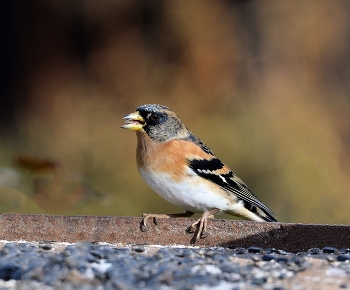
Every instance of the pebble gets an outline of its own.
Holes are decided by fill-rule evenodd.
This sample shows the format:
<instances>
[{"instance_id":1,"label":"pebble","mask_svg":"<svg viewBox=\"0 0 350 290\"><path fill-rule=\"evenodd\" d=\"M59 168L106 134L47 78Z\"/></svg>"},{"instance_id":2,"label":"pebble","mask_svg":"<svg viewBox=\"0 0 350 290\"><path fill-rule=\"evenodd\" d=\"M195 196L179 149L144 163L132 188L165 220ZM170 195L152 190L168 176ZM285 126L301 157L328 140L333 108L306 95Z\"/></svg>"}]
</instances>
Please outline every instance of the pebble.
<instances>
[{"instance_id":1,"label":"pebble","mask_svg":"<svg viewBox=\"0 0 350 290\"><path fill-rule=\"evenodd\" d=\"M350 260L350 255L346 255L340 254L342 255L338 255L337 260L340 261L345 261Z\"/></svg>"},{"instance_id":2,"label":"pebble","mask_svg":"<svg viewBox=\"0 0 350 290\"><path fill-rule=\"evenodd\" d=\"M322 250L322 252L328 254L326 253L330 254L334 254L339 253L339 250L335 248L326 246L326 248L325 246Z\"/></svg>"},{"instance_id":3,"label":"pebble","mask_svg":"<svg viewBox=\"0 0 350 290\"><path fill-rule=\"evenodd\" d=\"M263 251L263 249L259 247L251 246L247 248L247 251L250 253L262 253Z\"/></svg>"},{"instance_id":4,"label":"pebble","mask_svg":"<svg viewBox=\"0 0 350 290\"><path fill-rule=\"evenodd\" d=\"M118 247L114 245L102 244L96 244L85 242L68 245L62 250L55 250L55 243L21 243L7 242L0 251L0 289L43 289L48 290L59 289L138 289L222 289L243 289L248 286L272 289L284 289L279 286L281 280L292 277L312 266L305 257L309 255L325 260L330 265L326 276L337 276L350 274L350 251L346 249L337 249L330 247L314 248L302 253L294 254L278 249L270 248L264 249L252 246L248 248L186 248L166 247L152 248L145 246ZM235 262L236 257L246 259L247 263L241 263Z\"/></svg>"}]
</instances>

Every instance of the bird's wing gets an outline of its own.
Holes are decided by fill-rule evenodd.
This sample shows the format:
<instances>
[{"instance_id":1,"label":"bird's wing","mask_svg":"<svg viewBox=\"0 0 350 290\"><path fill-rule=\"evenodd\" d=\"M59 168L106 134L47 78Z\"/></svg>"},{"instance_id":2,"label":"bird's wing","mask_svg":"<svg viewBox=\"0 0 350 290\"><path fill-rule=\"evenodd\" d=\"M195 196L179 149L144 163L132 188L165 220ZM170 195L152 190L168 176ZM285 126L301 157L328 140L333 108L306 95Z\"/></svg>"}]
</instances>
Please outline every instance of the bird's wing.
<instances>
[{"instance_id":1,"label":"bird's wing","mask_svg":"<svg viewBox=\"0 0 350 290\"><path fill-rule=\"evenodd\" d=\"M238 199L242 200L246 208L258 214L262 218L267 221L277 222L274 213L257 198L249 189L244 182L240 179L224 164L214 155L209 155L209 159L192 159L187 161L191 169L199 176L216 184L227 191L232 193L238 197ZM261 216L258 212L258 208L266 214Z\"/></svg>"}]
</instances>

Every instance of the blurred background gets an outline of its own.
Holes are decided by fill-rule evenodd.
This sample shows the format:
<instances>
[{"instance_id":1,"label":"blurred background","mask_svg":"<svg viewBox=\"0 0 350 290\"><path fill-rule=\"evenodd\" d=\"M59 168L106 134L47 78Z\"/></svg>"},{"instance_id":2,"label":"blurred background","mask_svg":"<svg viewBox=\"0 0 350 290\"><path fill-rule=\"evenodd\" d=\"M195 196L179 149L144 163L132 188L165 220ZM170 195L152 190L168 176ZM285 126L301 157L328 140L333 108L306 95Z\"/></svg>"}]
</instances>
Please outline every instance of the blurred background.
<instances>
[{"instance_id":1,"label":"blurred background","mask_svg":"<svg viewBox=\"0 0 350 290\"><path fill-rule=\"evenodd\" d=\"M250 188L259 198L275 212L280 221L310 223L348 223L350 203L350 116L350 2L345 0L296 0L242 1L122 0L81 1L75 0L13 0L0 3L0 212L137 216L145 212L168 213L181 211L152 192L137 173L135 158L136 137L133 132L119 128L123 123L122 117L144 103L160 103L173 109L191 131L201 138Z\"/></svg>"}]
</instances>

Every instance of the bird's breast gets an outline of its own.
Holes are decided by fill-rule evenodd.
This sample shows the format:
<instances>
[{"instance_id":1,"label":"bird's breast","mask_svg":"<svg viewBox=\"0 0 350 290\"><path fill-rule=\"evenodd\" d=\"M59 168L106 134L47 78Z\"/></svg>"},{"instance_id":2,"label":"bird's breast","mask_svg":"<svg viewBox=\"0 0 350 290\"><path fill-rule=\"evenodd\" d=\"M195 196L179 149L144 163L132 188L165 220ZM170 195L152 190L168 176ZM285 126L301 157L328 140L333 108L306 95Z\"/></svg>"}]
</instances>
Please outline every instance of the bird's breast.
<instances>
[{"instance_id":1,"label":"bird's breast","mask_svg":"<svg viewBox=\"0 0 350 290\"><path fill-rule=\"evenodd\" d=\"M179 180L174 180L170 174L151 171L146 171L142 169L139 169L140 174L149 187L156 192L156 193L169 202L179 207L192 212L204 212L214 208L227 209L233 198L229 198L223 190L198 176L189 172L186 178Z\"/></svg>"},{"instance_id":2,"label":"bird's breast","mask_svg":"<svg viewBox=\"0 0 350 290\"><path fill-rule=\"evenodd\" d=\"M188 166L186 157L182 152L180 144L177 142L173 142L171 141L166 143L153 141L153 140L146 136L140 135L142 136L138 136L137 155L137 165L138 169L148 172L161 173L165 173L171 176L175 180L179 181L185 177L188 173Z\"/></svg>"}]
</instances>

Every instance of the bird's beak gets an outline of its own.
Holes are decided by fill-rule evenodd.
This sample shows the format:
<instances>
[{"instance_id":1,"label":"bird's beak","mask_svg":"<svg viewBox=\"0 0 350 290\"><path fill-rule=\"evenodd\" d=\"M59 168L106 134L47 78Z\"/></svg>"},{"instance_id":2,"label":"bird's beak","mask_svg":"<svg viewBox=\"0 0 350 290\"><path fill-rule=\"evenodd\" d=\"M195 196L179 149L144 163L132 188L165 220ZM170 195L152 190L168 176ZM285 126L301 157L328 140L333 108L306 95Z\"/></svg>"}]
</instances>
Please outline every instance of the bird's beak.
<instances>
[{"instance_id":1,"label":"bird's beak","mask_svg":"<svg viewBox=\"0 0 350 290\"><path fill-rule=\"evenodd\" d=\"M128 129L136 131L142 130L144 125L145 125L145 122L142 116L137 111L132 113L131 113L123 118L125 120L125 124L120 128Z\"/></svg>"}]
</instances>

